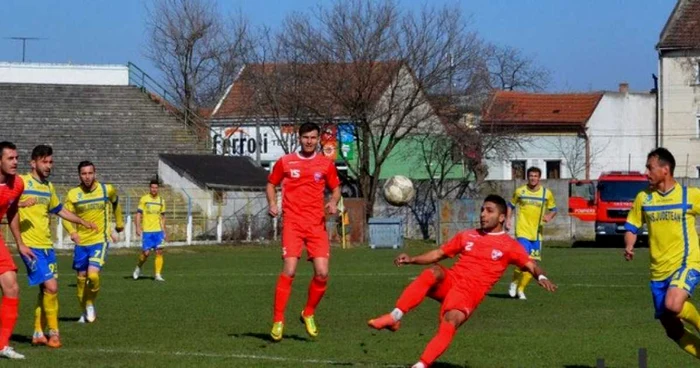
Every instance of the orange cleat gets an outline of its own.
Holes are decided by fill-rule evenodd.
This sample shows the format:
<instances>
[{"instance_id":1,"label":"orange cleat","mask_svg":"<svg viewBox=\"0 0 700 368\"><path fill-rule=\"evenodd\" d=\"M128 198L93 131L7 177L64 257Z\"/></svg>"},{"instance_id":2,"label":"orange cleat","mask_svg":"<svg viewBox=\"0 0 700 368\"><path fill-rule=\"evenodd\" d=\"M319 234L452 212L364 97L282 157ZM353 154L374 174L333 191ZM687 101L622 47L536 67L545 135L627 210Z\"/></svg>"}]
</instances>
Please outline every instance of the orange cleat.
<instances>
[{"instance_id":1,"label":"orange cleat","mask_svg":"<svg viewBox=\"0 0 700 368\"><path fill-rule=\"evenodd\" d=\"M395 321L391 314L385 314L376 318L375 318L368 321L368 325L373 328L379 330L383 329L387 329L393 332L397 331L400 327L400 321Z\"/></svg>"},{"instance_id":2,"label":"orange cleat","mask_svg":"<svg viewBox=\"0 0 700 368\"><path fill-rule=\"evenodd\" d=\"M53 348L60 348L62 345L60 341L60 336L58 332L53 330L51 331L50 331L48 340L46 344L48 347Z\"/></svg>"},{"instance_id":3,"label":"orange cleat","mask_svg":"<svg viewBox=\"0 0 700 368\"><path fill-rule=\"evenodd\" d=\"M41 334L37 333L35 333L32 337L31 345L36 346L40 346L45 345L47 344L47 340L46 336L42 333Z\"/></svg>"}]
</instances>

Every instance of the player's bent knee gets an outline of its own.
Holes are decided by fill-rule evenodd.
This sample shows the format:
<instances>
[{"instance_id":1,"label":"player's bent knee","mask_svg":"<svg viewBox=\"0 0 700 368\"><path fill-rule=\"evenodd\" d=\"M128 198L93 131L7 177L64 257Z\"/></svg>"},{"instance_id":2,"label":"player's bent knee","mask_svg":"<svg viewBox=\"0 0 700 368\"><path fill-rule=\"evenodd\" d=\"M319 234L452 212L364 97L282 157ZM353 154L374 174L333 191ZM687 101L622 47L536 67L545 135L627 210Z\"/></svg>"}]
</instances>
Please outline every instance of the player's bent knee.
<instances>
[{"instance_id":1,"label":"player's bent knee","mask_svg":"<svg viewBox=\"0 0 700 368\"><path fill-rule=\"evenodd\" d=\"M662 324L668 337L673 340L679 340L684 334L684 326L682 321L673 315L668 314L662 317L661 317L660 321Z\"/></svg>"},{"instance_id":2,"label":"player's bent knee","mask_svg":"<svg viewBox=\"0 0 700 368\"><path fill-rule=\"evenodd\" d=\"M19 287L17 283L16 282L12 284L3 285L2 288L3 296L9 297L12 298L17 298L19 295Z\"/></svg>"},{"instance_id":3,"label":"player's bent knee","mask_svg":"<svg viewBox=\"0 0 700 368\"><path fill-rule=\"evenodd\" d=\"M458 327L466 321L467 317L467 316L463 311L457 310L448 310L443 316L443 321L451 324L456 327Z\"/></svg>"},{"instance_id":4,"label":"player's bent knee","mask_svg":"<svg viewBox=\"0 0 700 368\"><path fill-rule=\"evenodd\" d=\"M438 280L442 280L444 277L445 276L442 267L434 265L424 271L425 272L432 272L436 279Z\"/></svg>"},{"instance_id":5,"label":"player's bent knee","mask_svg":"<svg viewBox=\"0 0 700 368\"><path fill-rule=\"evenodd\" d=\"M52 294L56 294L58 291L58 285L55 281L55 278L44 283L43 288L42 288L45 293ZM48 282L50 281L54 281L54 282Z\"/></svg>"}]
</instances>

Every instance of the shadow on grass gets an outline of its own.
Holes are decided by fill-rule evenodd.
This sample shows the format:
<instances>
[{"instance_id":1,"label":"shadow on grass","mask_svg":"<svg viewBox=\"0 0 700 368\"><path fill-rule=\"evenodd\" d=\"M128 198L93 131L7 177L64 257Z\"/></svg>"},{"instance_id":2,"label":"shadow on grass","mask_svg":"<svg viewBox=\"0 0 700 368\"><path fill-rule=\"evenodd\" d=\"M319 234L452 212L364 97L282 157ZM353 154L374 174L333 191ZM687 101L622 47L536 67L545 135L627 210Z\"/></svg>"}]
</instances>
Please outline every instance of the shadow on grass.
<instances>
[{"instance_id":1,"label":"shadow on grass","mask_svg":"<svg viewBox=\"0 0 700 368\"><path fill-rule=\"evenodd\" d=\"M257 333L249 332L247 333L232 333L227 335L230 337L239 338L246 337L250 337L262 340L268 342L275 342L271 337L269 333ZM307 341L314 341L307 338L297 335L284 335L283 340Z\"/></svg>"},{"instance_id":2,"label":"shadow on grass","mask_svg":"<svg viewBox=\"0 0 700 368\"><path fill-rule=\"evenodd\" d=\"M79 317L59 317L58 320L62 322L77 322L79 319Z\"/></svg>"},{"instance_id":3,"label":"shadow on grass","mask_svg":"<svg viewBox=\"0 0 700 368\"><path fill-rule=\"evenodd\" d=\"M151 276L140 276L138 279L134 280L133 277L134 276L124 276L123 279L128 280L139 281L149 280L153 281L155 277Z\"/></svg>"},{"instance_id":4,"label":"shadow on grass","mask_svg":"<svg viewBox=\"0 0 700 368\"><path fill-rule=\"evenodd\" d=\"M17 334L12 334L10 340L11 341L16 343L25 344L31 344L32 340L32 337L30 336L21 335Z\"/></svg>"},{"instance_id":5,"label":"shadow on grass","mask_svg":"<svg viewBox=\"0 0 700 368\"><path fill-rule=\"evenodd\" d=\"M501 299L514 299L516 298L512 298L509 294L505 293L489 293L488 292L487 297Z\"/></svg>"}]
</instances>

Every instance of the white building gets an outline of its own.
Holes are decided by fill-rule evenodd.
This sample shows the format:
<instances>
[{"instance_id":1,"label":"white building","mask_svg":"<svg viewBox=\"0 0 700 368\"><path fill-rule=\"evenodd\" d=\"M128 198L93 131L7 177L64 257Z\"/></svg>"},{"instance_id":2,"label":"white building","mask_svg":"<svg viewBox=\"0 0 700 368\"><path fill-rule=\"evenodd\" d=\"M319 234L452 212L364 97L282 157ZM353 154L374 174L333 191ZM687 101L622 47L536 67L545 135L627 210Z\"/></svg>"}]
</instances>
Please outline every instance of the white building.
<instances>
[{"instance_id":1,"label":"white building","mask_svg":"<svg viewBox=\"0 0 700 368\"><path fill-rule=\"evenodd\" d=\"M18 63L0 62L0 83L57 84L84 85L119 85L124 86L129 84L129 68L125 65L88 65L66 64L40 63Z\"/></svg>"},{"instance_id":2,"label":"white building","mask_svg":"<svg viewBox=\"0 0 700 368\"><path fill-rule=\"evenodd\" d=\"M676 176L700 177L700 0L679 0L661 33L659 42L656 47L658 51L659 85L658 128L659 136L658 145L668 148L676 158Z\"/></svg>"},{"instance_id":3,"label":"white building","mask_svg":"<svg viewBox=\"0 0 700 368\"><path fill-rule=\"evenodd\" d=\"M561 178L595 179L604 171L643 170L647 153L655 147L655 95L651 93L629 93L627 84L621 84L618 92L549 94L503 91L495 93L482 119L482 126L498 133L516 136L520 146L504 152L485 152L489 170L488 180L501 180L524 179L526 169L533 166L541 169L543 178L555 179Z\"/></svg>"}]
</instances>

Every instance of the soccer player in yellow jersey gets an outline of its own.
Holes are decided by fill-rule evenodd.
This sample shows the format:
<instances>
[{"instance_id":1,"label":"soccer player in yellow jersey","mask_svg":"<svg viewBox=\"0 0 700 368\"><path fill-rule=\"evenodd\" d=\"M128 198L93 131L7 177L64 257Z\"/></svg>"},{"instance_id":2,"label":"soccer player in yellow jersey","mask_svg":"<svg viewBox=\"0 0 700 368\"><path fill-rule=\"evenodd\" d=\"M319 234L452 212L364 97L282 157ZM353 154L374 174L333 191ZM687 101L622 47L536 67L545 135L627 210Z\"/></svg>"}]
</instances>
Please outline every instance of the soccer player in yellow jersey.
<instances>
[{"instance_id":1,"label":"soccer player in yellow jersey","mask_svg":"<svg viewBox=\"0 0 700 368\"><path fill-rule=\"evenodd\" d=\"M700 315L694 305L688 301L700 279L700 249L695 224L695 218L700 212L700 189L682 186L674 180L675 158L666 148L657 148L647 155L646 174L651 187L637 195L627 218L625 238L625 257L629 262L634 256L634 248L639 230L645 222L648 229L651 266L651 281L650 285L655 311L655 318L659 319L668 337L675 341L679 347L696 358L700 358L700 337L684 326L683 321L693 326L695 330L700 330Z\"/></svg>"},{"instance_id":2,"label":"soccer player in yellow jersey","mask_svg":"<svg viewBox=\"0 0 700 368\"><path fill-rule=\"evenodd\" d=\"M139 203L136 215L136 232L137 236L142 236L142 252L139 256L138 263L133 273L133 279L139 279L141 268L149 256L152 250L156 252L155 261L155 275L154 280L159 281L165 281L161 275L163 264L163 260L162 249L167 236L165 229L165 213L166 207L163 198L158 195L159 183L157 179L150 181L149 193L141 197Z\"/></svg>"},{"instance_id":3,"label":"soccer player in yellow jersey","mask_svg":"<svg viewBox=\"0 0 700 368\"><path fill-rule=\"evenodd\" d=\"M39 285L39 291L35 313L35 325L32 341L32 345L45 345L58 349L61 345L58 326L57 263L51 236L49 214L55 214L67 221L79 224L89 229L96 229L96 225L85 221L63 207L60 202L53 186L48 180L53 164L52 147L44 145L39 145L34 148L31 155L31 173L20 176L25 186L19 201L20 228L22 239L36 257L32 259L21 257L27 269L27 274L30 286ZM48 328L48 340L44 334L43 320Z\"/></svg>"},{"instance_id":4,"label":"soccer player in yellow jersey","mask_svg":"<svg viewBox=\"0 0 700 368\"><path fill-rule=\"evenodd\" d=\"M76 227L65 221L64 226L75 243L73 265L73 269L77 271L77 295L82 313L79 323L94 322L96 318L95 301L97 294L100 289L100 272L105 263L106 256L112 231L112 219L116 220L116 231L121 232L124 228L123 215L119 202L116 188L109 184L100 183L95 180L95 165L89 161L81 161L78 166L81 184L68 192L64 205L68 209L87 221L94 222L97 226L97 232L81 226Z\"/></svg>"},{"instance_id":5,"label":"soccer player in yellow jersey","mask_svg":"<svg viewBox=\"0 0 700 368\"><path fill-rule=\"evenodd\" d=\"M552 221L557 213L556 205L553 193L540 184L541 170L536 167L530 167L526 172L528 180L527 184L516 188L509 206L508 215L508 228L510 228L513 209L517 212L515 236L518 241L525 249L532 261L541 261L541 253L543 234L543 224ZM526 272L522 272L516 267L509 289L509 295L524 300L526 299L525 288L532 279L532 275Z\"/></svg>"}]
</instances>

